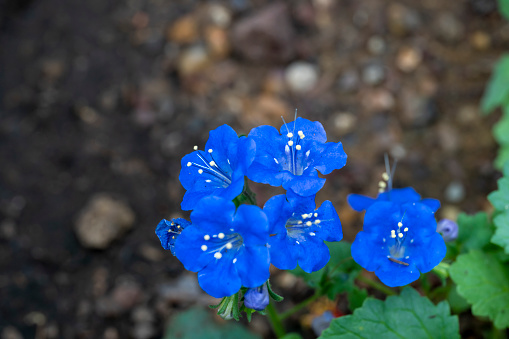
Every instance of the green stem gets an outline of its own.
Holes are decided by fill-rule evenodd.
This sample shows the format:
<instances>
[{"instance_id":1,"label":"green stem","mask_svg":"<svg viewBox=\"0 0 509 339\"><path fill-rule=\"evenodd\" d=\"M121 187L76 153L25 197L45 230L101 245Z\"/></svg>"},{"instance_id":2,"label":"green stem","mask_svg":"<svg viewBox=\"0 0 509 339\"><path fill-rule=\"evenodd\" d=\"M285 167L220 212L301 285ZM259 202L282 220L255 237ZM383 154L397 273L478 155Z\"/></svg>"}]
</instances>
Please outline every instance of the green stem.
<instances>
[{"instance_id":1,"label":"green stem","mask_svg":"<svg viewBox=\"0 0 509 339\"><path fill-rule=\"evenodd\" d=\"M396 295L397 293L388 287L378 282L365 277L361 274L356 278L360 281L363 282L371 287L380 291L388 295Z\"/></svg>"},{"instance_id":2,"label":"green stem","mask_svg":"<svg viewBox=\"0 0 509 339\"><path fill-rule=\"evenodd\" d=\"M266 308L267 314L274 332L276 334L277 338L279 338L283 337L286 333L280 317L279 316L273 304L273 303L272 299L269 304Z\"/></svg>"},{"instance_id":3,"label":"green stem","mask_svg":"<svg viewBox=\"0 0 509 339\"><path fill-rule=\"evenodd\" d=\"M296 305L290 309L288 311L284 312L279 316L280 320L284 320L298 311L302 309L317 299L321 296L321 293L317 292L315 294Z\"/></svg>"}]
</instances>

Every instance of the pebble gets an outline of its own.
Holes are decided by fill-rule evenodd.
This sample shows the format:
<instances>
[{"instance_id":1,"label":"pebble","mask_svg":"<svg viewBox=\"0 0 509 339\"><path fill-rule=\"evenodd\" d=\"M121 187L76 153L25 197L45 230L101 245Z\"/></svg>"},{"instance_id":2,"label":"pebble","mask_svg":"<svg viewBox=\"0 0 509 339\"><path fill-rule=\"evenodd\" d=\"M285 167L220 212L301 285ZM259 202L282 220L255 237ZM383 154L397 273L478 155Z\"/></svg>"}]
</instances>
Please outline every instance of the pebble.
<instances>
[{"instance_id":1,"label":"pebble","mask_svg":"<svg viewBox=\"0 0 509 339\"><path fill-rule=\"evenodd\" d=\"M340 90L346 92L351 92L357 90L359 86L359 76L356 70L350 69L342 73L338 80L337 85Z\"/></svg>"},{"instance_id":2,"label":"pebble","mask_svg":"<svg viewBox=\"0 0 509 339\"><path fill-rule=\"evenodd\" d=\"M88 203L80 213L75 224L75 232L82 246L93 249L105 249L115 240L119 238L130 229L131 229L135 219L135 215L128 205L123 202L117 200L106 194L98 194L90 199Z\"/></svg>"},{"instance_id":3,"label":"pebble","mask_svg":"<svg viewBox=\"0 0 509 339\"><path fill-rule=\"evenodd\" d=\"M198 24L196 18L192 15L187 15L179 19L174 23L167 29L166 36L168 41L180 44L187 44L195 42L199 38Z\"/></svg>"},{"instance_id":4,"label":"pebble","mask_svg":"<svg viewBox=\"0 0 509 339\"><path fill-rule=\"evenodd\" d=\"M390 32L395 35L400 36L404 36L416 30L420 27L421 23L421 19L417 11L397 3L392 3L388 8L387 16L388 20L388 27Z\"/></svg>"},{"instance_id":5,"label":"pebble","mask_svg":"<svg viewBox=\"0 0 509 339\"><path fill-rule=\"evenodd\" d=\"M352 131L355 126L357 122L357 118L354 114L347 112L340 112L342 113L337 113L334 117L334 125L338 133L338 134L342 135Z\"/></svg>"},{"instance_id":6,"label":"pebble","mask_svg":"<svg viewBox=\"0 0 509 339\"><path fill-rule=\"evenodd\" d=\"M195 45L184 50L180 55L178 63L178 70L181 75L188 75L196 73L206 68L210 64L210 59L207 51L204 46L200 45Z\"/></svg>"},{"instance_id":7,"label":"pebble","mask_svg":"<svg viewBox=\"0 0 509 339\"><path fill-rule=\"evenodd\" d=\"M482 15L486 15L496 11L497 7L497 0L469 0L470 5L473 10L477 13Z\"/></svg>"},{"instance_id":8,"label":"pebble","mask_svg":"<svg viewBox=\"0 0 509 339\"><path fill-rule=\"evenodd\" d=\"M143 298L143 293L141 288L138 283L131 279L126 279L122 281L119 281L111 293L104 297L99 298L96 304L96 311L100 316L111 317L118 316L130 310L140 302Z\"/></svg>"},{"instance_id":9,"label":"pebble","mask_svg":"<svg viewBox=\"0 0 509 339\"><path fill-rule=\"evenodd\" d=\"M396 58L396 64L399 69L404 72L408 73L414 71L420 64L422 60L422 56L421 52L417 49L410 47L404 47L400 49Z\"/></svg>"},{"instance_id":10,"label":"pebble","mask_svg":"<svg viewBox=\"0 0 509 339\"><path fill-rule=\"evenodd\" d=\"M318 80L318 70L317 66L307 62L298 61L291 64L286 68L285 73L285 79L287 84L291 90L296 93L304 93L309 91L314 88Z\"/></svg>"},{"instance_id":11,"label":"pebble","mask_svg":"<svg viewBox=\"0 0 509 339\"><path fill-rule=\"evenodd\" d=\"M377 55L381 54L386 50L386 46L385 42L383 38L379 36L373 36L368 39L367 46L369 52L375 55Z\"/></svg>"},{"instance_id":12,"label":"pebble","mask_svg":"<svg viewBox=\"0 0 509 339\"><path fill-rule=\"evenodd\" d=\"M230 49L230 44L227 31L225 29L215 26L208 26L205 31L205 37L207 44L209 50L212 57L216 59L222 59L229 55Z\"/></svg>"},{"instance_id":13,"label":"pebble","mask_svg":"<svg viewBox=\"0 0 509 339\"><path fill-rule=\"evenodd\" d=\"M362 78L363 82L369 85L375 85L379 84L384 80L385 74L383 67L379 64L375 63L372 63L365 66L362 71Z\"/></svg>"},{"instance_id":14,"label":"pebble","mask_svg":"<svg viewBox=\"0 0 509 339\"><path fill-rule=\"evenodd\" d=\"M465 197L465 190L464 186L461 182L456 180L457 181L452 181L446 188L444 193L446 201L450 202L451 203L458 203L462 201Z\"/></svg>"},{"instance_id":15,"label":"pebble","mask_svg":"<svg viewBox=\"0 0 509 339\"><path fill-rule=\"evenodd\" d=\"M394 106L395 102L394 97L391 92L384 88L377 88L363 91L360 95L362 104L368 111L373 112L378 112L391 110Z\"/></svg>"},{"instance_id":16,"label":"pebble","mask_svg":"<svg viewBox=\"0 0 509 339\"><path fill-rule=\"evenodd\" d=\"M472 34L470 41L473 47L478 50L483 51L488 49L491 45L491 37L487 34L481 31L477 31Z\"/></svg>"},{"instance_id":17,"label":"pebble","mask_svg":"<svg viewBox=\"0 0 509 339\"><path fill-rule=\"evenodd\" d=\"M219 4L212 4L208 6L208 15L212 22L214 24L218 26L223 28L227 28L230 24L232 20L232 15L230 11L224 6Z\"/></svg>"},{"instance_id":18,"label":"pebble","mask_svg":"<svg viewBox=\"0 0 509 339\"><path fill-rule=\"evenodd\" d=\"M464 36L465 27L462 22L457 19L452 13L440 12L433 26L436 36L440 39L446 42L453 43L459 42Z\"/></svg>"},{"instance_id":19,"label":"pebble","mask_svg":"<svg viewBox=\"0 0 509 339\"><path fill-rule=\"evenodd\" d=\"M295 53L294 46L294 40L295 32L291 22L290 16L287 5L281 2L277 2L266 6L260 10L240 20L233 26L232 35L232 39L233 47L245 58L250 61L260 63L283 62L287 62L293 58Z\"/></svg>"},{"instance_id":20,"label":"pebble","mask_svg":"<svg viewBox=\"0 0 509 339\"><path fill-rule=\"evenodd\" d=\"M22 335L15 327L11 326L7 326L2 330L0 339L23 339L23 337Z\"/></svg>"},{"instance_id":21,"label":"pebble","mask_svg":"<svg viewBox=\"0 0 509 339\"><path fill-rule=\"evenodd\" d=\"M401 119L404 124L413 127L424 127L428 125L437 118L438 113L435 101L429 97L420 95L411 89L403 90L399 97L401 105Z\"/></svg>"}]
</instances>

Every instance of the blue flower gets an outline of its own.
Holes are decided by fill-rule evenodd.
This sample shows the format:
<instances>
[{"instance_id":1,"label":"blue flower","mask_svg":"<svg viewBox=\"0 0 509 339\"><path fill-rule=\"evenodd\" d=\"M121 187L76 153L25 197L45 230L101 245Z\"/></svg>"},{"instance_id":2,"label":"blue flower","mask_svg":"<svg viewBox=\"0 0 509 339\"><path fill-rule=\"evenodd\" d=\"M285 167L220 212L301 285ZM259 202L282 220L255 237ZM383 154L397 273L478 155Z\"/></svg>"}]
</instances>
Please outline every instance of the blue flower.
<instances>
[{"instance_id":1,"label":"blue flower","mask_svg":"<svg viewBox=\"0 0 509 339\"><path fill-rule=\"evenodd\" d=\"M323 241L339 241L343 238L340 220L331 202L326 200L316 211L315 196L301 197L288 190L287 195L277 195L268 200L264 207L264 211L268 218L270 226L269 230L270 236L269 243L272 264L281 269L294 269L298 265L306 272L310 273L318 270L325 266L330 258L329 248Z\"/></svg>"},{"instance_id":2,"label":"blue flower","mask_svg":"<svg viewBox=\"0 0 509 339\"><path fill-rule=\"evenodd\" d=\"M324 174L329 174L335 169L342 168L346 163L347 156L344 151L341 143L326 142L326 134L320 122L313 122L302 118L298 118L293 122L283 125L279 133L273 126L261 126L253 129L249 134L256 142L256 156L247 174L250 179L256 182L269 184L273 186L282 186L287 190L291 190L301 196L309 196L315 194L323 187L325 180L318 177L317 170Z\"/></svg>"},{"instance_id":3,"label":"blue flower","mask_svg":"<svg viewBox=\"0 0 509 339\"><path fill-rule=\"evenodd\" d=\"M244 186L244 177L255 156L256 148L254 141L250 138L243 137L239 138L234 130L227 125L223 125L214 130L210 131L208 140L205 147L205 151L198 150L198 146L195 146L195 151L183 157L181 164L182 168L180 174L179 179L183 186L187 191L184 196L181 206L182 210L190 210L194 209L200 199L207 196L218 196L223 197L228 200L232 200L237 196L241 194Z\"/></svg>"},{"instance_id":4,"label":"blue flower","mask_svg":"<svg viewBox=\"0 0 509 339\"><path fill-rule=\"evenodd\" d=\"M263 311L269 303L270 299L266 282L261 286L253 288L249 288L246 292L244 296L244 305L249 308L259 311Z\"/></svg>"},{"instance_id":5,"label":"blue flower","mask_svg":"<svg viewBox=\"0 0 509 339\"><path fill-rule=\"evenodd\" d=\"M234 203L221 197L211 196L200 200L191 214L192 225L183 230L175 245L175 254L188 271L198 272L198 281L203 290L212 296L218 298L229 296L237 292L242 286L249 287L256 287L262 285L269 277L270 258L267 243L269 239L267 215L258 207L250 205L240 205L236 212Z\"/></svg>"},{"instance_id":6,"label":"blue flower","mask_svg":"<svg viewBox=\"0 0 509 339\"><path fill-rule=\"evenodd\" d=\"M367 209L376 202L383 201L389 201L400 204L412 202L419 202L426 205L434 212L440 207L440 202L436 199L427 198L422 200L421 197L412 187L405 187L407 188L394 189L387 191L378 194L377 198L373 198L358 194L350 194L347 198L348 203L354 210L359 212Z\"/></svg>"},{"instance_id":7,"label":"blue flower","mask_svg":"<svg viewBox=\"0 0 509 339\"><path fill-rule=\"evenodd\" d=\"M182 218L175 218L170 221L164 219L160 221L156 228L155 232L159 239L163 248L166 250L170 250L173 255L175 255L174 248L175 243L177 238L183 230L191 224L190 222Z\"/></svg>"},{"instance_id":8,"label":"blue flower","mask_svg":"<svg viewBox=\"0 0 509 339\"><path fill-rule=\"evenodd\" d=\"M363 231L358 233L351 249L353 259L368 271L374 271L378 278L385 284L391 287L407 285L419 278L420 274L428 272L440 263L446 253L446 247L442 236L436 232L437 225L433 210L423 203L412 203L398 204L393 202L383 201L374 204L367 210L364 220Z\"/></svg>"},{"instance_id":9,"label":"blue flower","mask_svg":"<svg viewBox=\"0 0 509 339\"><path fill-rule=\"evenodd\" d=\"M458 228L458 224L455 222L449 219L443 219L438 222L437 227L437 232L442 234L444 241L447 242L453 241L457 239L459 230Z\"/></svg>"}]
</instances>

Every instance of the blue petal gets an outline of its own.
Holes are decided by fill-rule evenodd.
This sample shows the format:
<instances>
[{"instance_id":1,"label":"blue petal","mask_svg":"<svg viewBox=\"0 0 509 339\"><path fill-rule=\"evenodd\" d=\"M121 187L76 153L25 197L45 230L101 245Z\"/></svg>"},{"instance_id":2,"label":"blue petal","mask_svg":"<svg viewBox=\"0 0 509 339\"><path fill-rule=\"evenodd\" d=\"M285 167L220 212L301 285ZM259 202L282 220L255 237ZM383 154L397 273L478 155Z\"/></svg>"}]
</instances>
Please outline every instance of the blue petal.
<instances>
[{"instance_id":1,"label":"blue petal","mask_svg":"<svg viewBox=\"0 0 509 339\"><path fill-rule=\"evenodd\" d=\"M295 247L298 249L298 264L305 272L309 273L314 272L324 267L328 262L330 258L330 253L328 247L322 240L310 237L306 239L306 241Z\"/></svg>"},{"instance_id":2,"label":"blue petal","mask_svg":"<svg viewBox=\"0 0 509 339\"><path fill-rule=\"evenodd\" d=\"M374 203L377 201L376 199L366 196L358 194L351 194L347 196L348 205L349 204L353 210L360 212L367 209L368 208Z\"/></svg>"},{"instance_id":3,"label":"blue petal","mask_svg":"<svg viewBox=\"0 0 509 339\"><path fill-rule=\"evenodd\" d=\"M389 201L400 204L410 202L418 202L421 200L421 196L411 187L405 187L407 188L393 189L390 191L384 192L379 194L377 200L385 201Z\"/></svg>"},{"instance_id":4,"label":"blue petal","mask_svg":"<svg viewBox=\"0 0 509 339\"><path fill-rule=\"evenodd\" d=\"M384 264L379 267L375 272L376 276L386 285L390 287L404 286L418 279L420 275L419 271L412 262L408 266L400 264L387 260Z\"/></svg>"},{"instance_id":5,"label":"blue petal","mask_svg":"<svg viewBox=\"0 0 509 339\"><path fill-rule=\"evenodd\" d=\"M295 248L295 241L291 240L285 235L278 235L270 237L269 241L270 249L270 253L271 263L276 267L283 270L291 270L297 267L297 258L298 252Z\"/></svg>"},{"instance_id":6,"label":"blue petal","mask_svg":"<svg viewBox=\"0 0 509 339\"><path fill-rule=\"evenodd\" d=\"M302 196L309 196L317 193L324 185L326 179L319 178L316 174L312 176L296 176L289 174L292 176L292 180L283 182L283 187L287 190L291 190L295 193ZM313 172L316 173L316 171Z\"/></svg>"},{"instance_id":7,"label":"blue petal","mask_svg":"<svg viewBox=\"0 0 509 339\"><path fill-rule=\"evenodd\" d=\"M433 212L435 212L439 209L441 205L439 200L430 198L425 198L420 201L420 203L427 205Z\"/></svg>"},{"instance_id":8,"label":"blue petal","mask_svg":"<svg viewBox=\"0 0 509 339\"><path fill-rule=\"evenodd\" d=\"M155 232L159 239L163 248L167 250L170 250L173 255L175 255L174 250L174 245L177 238L183 230L191 224L190 222L182 218L175 218L170 221L164 219L160 221L156 228Z\"/></svg>"},{"instance_id":9,"label":"blue petal","mask_svg":"<svg viewBox=\"0 0 509 339\"><path fill-rule=\"evenodd\" d=\"M390 234L390 231L401 221L403 214L400 205L392 202L384 201L373 203L373 205L367 210L364 220L363 230L367 232L379 234Z\"/></svg>"},{"instance_id":10,"label":"blue petal","mask_svg":"<svg viewBox=\"0 0 509 339\"><path fill-rule=\"evenodd\" d=\"M325 175L331 173L334 169L339 169L345 166L347 160L347 156L343 149L342 142L333 143L335 142L330 142L325 144L317 144L313 147L313 151L309 153L312 158L313 163L313 167Z\"/></svg>"},{"instance_id":11,"label":"blue petal","mask_svg":"<svg viewBox=\"0 0 509 339\"><path fill-rule=\"evenodd\" d=\"M232 168L239 169L244 175L247 171L247 170L254 160L256 153L256 144L253 138L249 137L240 137L238 143L233 144L229 147L228 151L230 155L230 160Z\"/></svg>"},{"instance_id":12,"label":"blue petal","mask_svg":"<svg viewBox=\"0 0 509 339\"><path fill-rule=\"evenodd\" d=\"M409 254L411 262L414 262L417 267L422 273L426 273L430 271L442 261L445 256L446 252L446 246L444 241L441 235L435 232L432 236L421 240L421 242L417 244L415 242L408 247L405 254Z\"/></svg>"},{"instance_id":13,"label":"blue petal","mask_svg":"<svg viewBox=\"0 0 509 339\"><path fill-rule=\"evenodd\" d=\"M343 237L341 223L338 215L334 207L330 201L325 201L318 209L316 212L319 216L317 218L322 222L318 225L319 231L315 232L317 234L317 238L322 239L326 241L340 241Z\"/></svg>"},{"instance_id":14,"label":"blue petal","mask_svg":"<svg viewBox=\"0 0 509 339\"><path fill-rule=\"evenodd\" d=\"M377 234L370 233L362 231L357 234L357 235L351 247L351 253L353 258L359 265L363 267L367 270L372 272L376 270L380 265L380 260L386 260L386 252L382 248L384 245L382 241L382 237Z\"/></svg>"},{"instance_id":15,"label":"blue petal","mask_svg":"<svg viewBox=\"0 0 509 339\"><path fill-rule=\"evenodd\" d=\"M316 205L315 201L316 199L316 195L304 196L299 195L292 191L286 191L286 198L292 207L292 211L299 214L308 213L316 209Z\"/></svg>"},{"instance_id":16,"label":"blue petal","mask_svg":"<svg viewBox=\"0 0 509 339\"><path fill-rule=\"evenodd\" d=\"M241 205L237 210L231 227L243 237L243 241L246 246L260 245L264 245L268 242L269 236L268 230L269 226L268 220L266 214L258 206L248 205Z\"/></svg>"},{"instance_id":17,"label":"blue petal","mask_svg":"<svg viewBox=\"0 0 509 339\"><path fill-rule=\"evenodd\" d=\"M241 250L237 256L237 261L235 264L243 286L248 287L257 287L261 285L269 278L270 274L269 270L270 262L269 249L265 246L245 246L244 250Z\"/></svg>"},{"instance_id":18,"label":"blue petal","mask_svg":"<svg viewBox=\"0 0 509 339\"><path fill-rule=\"evenodd\" d=\"M229 229L232 222L235 211L235 207L234 203L223 198L212 196L208 196L199 201L195 209L191 214L191 220L194 226L198 227L205 232L213 234L223 232L227 229Z\"/></svg>"},{"instance_id":19,"label":"blue petal","mask_svg":"<svg viewBox=\"0 0 509 339\"><path fill-rule=\"evenodd\" d=\"M285 136L288 132L292 132L295 135L297 135L298 131L302 131L306 139L314 140L322 143L326 142L326 133L321 123L317 121L312 121L299 117L294 121L282 126L280 129L280 133Z\"/></svg>"},{"instance_id":20,"label":"blue petal","mask_svg":"<svg viewBox=\"0 0 509 339\"><path fill-rule=\"evenodd\" d=\"M242 285L240 277L234 264L229 256L225 256L220 259L215 259L198 273L198 280L199 284L204 291L213 297L220 298L233 295L235 293L240 289Z\"/></svg>"},{"instance_id":21,"label":"blue petal","mask_svg":"<svg viewBox=\"0 0 509 339\"><path fill-rule=\"evenodd\" d=\"M209 132L209 138L205 146L205 152L208 153L209 149L213 149L211 155L218 166L222 168L225 167L230 167L228 161L234 160L228 158L231 156L236 156L236 154L228 154L229 146L232 145L237 145L239 139L236 132L229 126L225 124Z\"/></svg>"},{"instance_id":22,"label":"blue petal","mask_svg":"<svg viewBox=\"0 0 509 339\"><path fill-rule=\"evenodd\" d=\"M286 199L286 195L278 195L270 198L265 204L263 210L267 217L269 224L269 234L280 233L284 231L285 234L286 232L284 227L288 218L290 218L293 210L291 205Z\"/></svg>"},{"instance_id":23,"label":"blue petal","mask_svg":"<svg viewBox=\"0 0 509 339\"><path fill-rule=\"evenodd\" d=\"M404 226L408 227L410 232L416 232L421 237L431 236L429 235L436 233L437 224L434 213L428 206L420 203L407 203L400 206L404 213L402 222Z\"/></svg>"},{"instance_id":24,"label":"blue petal","mask_svg":"<svg viewBox=\"0 0 509 339\"><path fill-rule=\"evenodd\" d=\"M175 255L182 263L187 270L194 272L198 272L213 260L215 260L212 254L202 250L200 246L206 244L203 231L193 225L191 225L182 231L175 244Z\"/></svg>"},{"instance_id":25,"label":"blue petal","mask_svg":"<svg viewBox=\"0 0 509 339\"><path fill-rule=\"evenodd\" d=\"M289 171L281 170L277 167L275 165L270 167L257 161L261 158L257 158L249 168L247 172L248 178L255 182L261 183L268 184L275 187L282 186L283 182L288 182L292 180L292 175Z\"/></svg>"}]
</instances>

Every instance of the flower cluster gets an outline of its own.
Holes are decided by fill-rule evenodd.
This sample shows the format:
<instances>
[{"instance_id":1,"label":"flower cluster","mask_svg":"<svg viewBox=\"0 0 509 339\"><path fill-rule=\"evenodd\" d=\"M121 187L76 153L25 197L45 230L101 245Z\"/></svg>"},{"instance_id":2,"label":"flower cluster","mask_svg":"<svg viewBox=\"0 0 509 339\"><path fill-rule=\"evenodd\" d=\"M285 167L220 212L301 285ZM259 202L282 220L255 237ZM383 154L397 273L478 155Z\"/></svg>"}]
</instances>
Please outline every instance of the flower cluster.
<instances>
[{"instance_id":1,"label":"flower cluster","mask_svg":"<svg viewBox=\"0 0 509 339\"><path fill-rule=\"evenodd\" d=\"M254 310L263 310L268 302L268 294L277 299L268 283L270 263L281 269L293 269L298 265L306 272L317 271L326 265L330 257L329 250L324 241L339 241L343 238L340 220L331 202L327 201L316 209L315 194L323 187L325 179L317 177L319 172L326 174L345 166L347 157L340 142L326 142L326 135L322 124L298 117L294 122L284 124L279 132L272 126L260 126L252 130L248 136L239 137L231 127L224 125L212 131L203 151L195 145L194 151L182 158L179 178L186 191L181 206L183 210L191 210L190 222L183 219L162 220L155 231L164 249L169 249L183 264L186 269L198 273L199 284L209 294L215 297L229 297L221 304L219 313L229 317L239 291L244 291L244 306ZM257 206L247 185L246 177L253 181L283 187L287 193L270 198L262 209ZM241 204L250 201L252 205Z\"/></svg>"},{"instance_id":2,"label":"flower cluster","mask_svg":"<svg viewBox=\"0 0 509 339\"><path fill-rule=\"evenodd\" d=\"M435 199L424 199L412 188L392 189L392 179L384 172L384 179L390 182L386 191L387 186L383 180L380 185L381 191L376 199L356 194L349 195L348 200L351 207L357 211L366 210L364 221L363 230L357 234L351 248L353 259L366 270L374 272L383 283L391 287L406 285L418 279L421 273L425 273L430 271L441 262L445 255L446 251L444 240L437 230L437 223L434 215L441 203Z\"/></svg>"}]
</instances>

